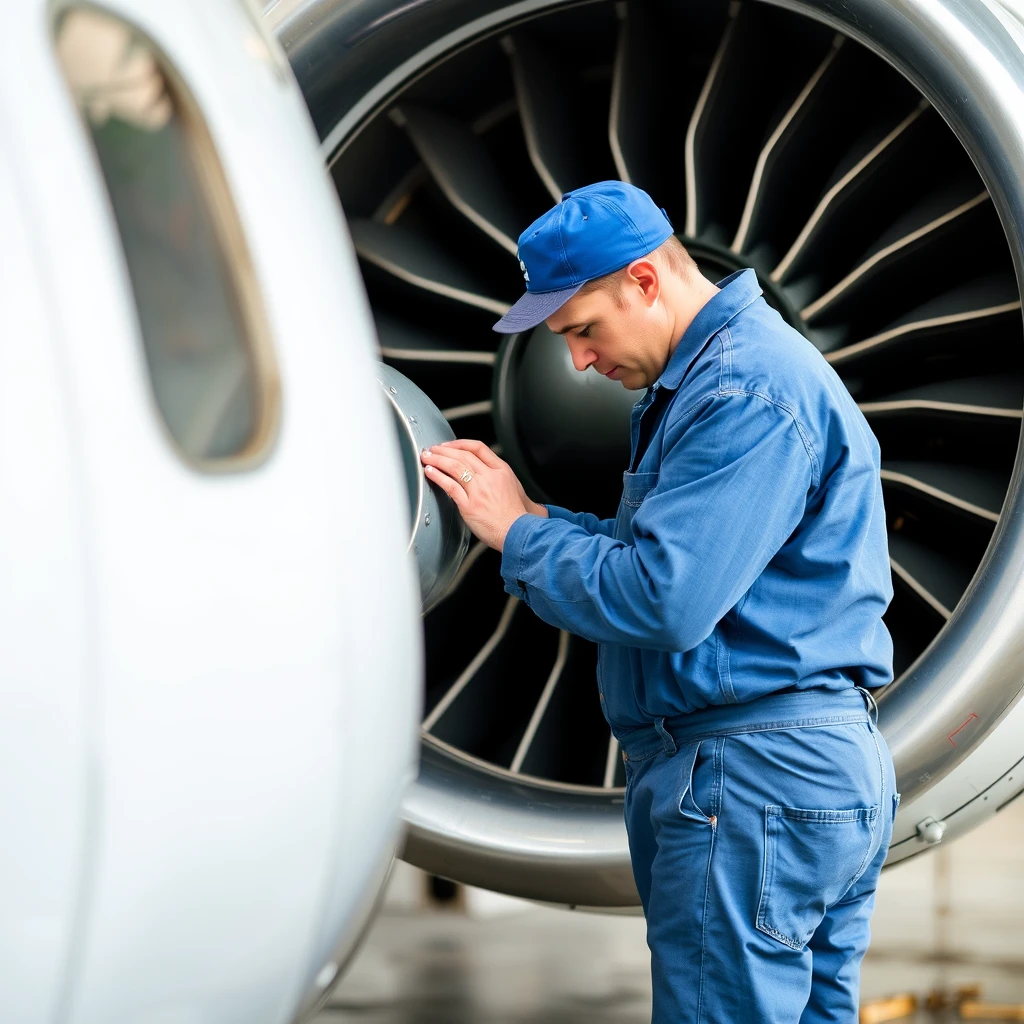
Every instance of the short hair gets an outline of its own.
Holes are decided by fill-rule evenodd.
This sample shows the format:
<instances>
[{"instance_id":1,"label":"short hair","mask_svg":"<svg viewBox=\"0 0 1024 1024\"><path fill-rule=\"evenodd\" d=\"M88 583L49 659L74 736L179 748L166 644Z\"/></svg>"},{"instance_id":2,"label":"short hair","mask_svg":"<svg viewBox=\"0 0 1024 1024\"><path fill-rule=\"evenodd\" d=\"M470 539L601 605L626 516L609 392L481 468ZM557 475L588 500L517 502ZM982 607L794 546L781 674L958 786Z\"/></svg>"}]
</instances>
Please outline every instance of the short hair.
<instances>
[{"instance_id":1,"label":"short hair","mask_svg":"<svg viewBox=\"0 0 1024 1024\"><path fill-rule=\"evenodd\" d=\"M668 239L651 254L655 259L659 260L669 267L673 272L682 276L688 276L695 272L700 272L697 264L684 245L675 235L671 235Z\"/></svg>"},{"instance_id":2,"label":"short hair","mask_svg":"<svg viewBox=\"0 0 1024 1024\"><path fill-rule=\"evenodd\" d=\"M684 245L675 235L671 235L666 241L644 257L658 264L681 277L688 277L694 273L699 273L698 266ZM601 288L611 293L618 308L625 308L625 303L621 296L618 285L619 281L618 277L619 271L615 271L609 274L586 282L579 291L581 295Z\"/></svg>"}]
</instances>

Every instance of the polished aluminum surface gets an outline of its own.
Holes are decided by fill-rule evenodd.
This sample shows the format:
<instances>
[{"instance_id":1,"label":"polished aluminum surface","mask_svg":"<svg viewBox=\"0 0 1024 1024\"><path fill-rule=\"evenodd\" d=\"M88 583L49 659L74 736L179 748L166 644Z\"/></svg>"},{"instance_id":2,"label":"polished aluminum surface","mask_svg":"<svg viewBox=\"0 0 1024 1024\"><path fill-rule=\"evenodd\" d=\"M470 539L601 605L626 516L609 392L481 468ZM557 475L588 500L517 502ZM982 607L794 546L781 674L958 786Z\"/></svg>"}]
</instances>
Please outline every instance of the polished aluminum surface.
<instances>
[{"instance_id":1,"label":"polished aluminum surface","mask_svg":"<svg viewBox=\"0 0 1024 1024\"><path fill-rule=\"evenodd\" d=\"M429 742L422 747L420 776L406 798L403 813L408 832L400 856L425 870L486 888L493 888L539 900L585 906L633 906L638 900L625 843L621 793L608 798L592 790L576 792L524 782L511 783L507 777L450 756Z\"/></svg>"},{"instance_id":2,"label":"polished aluminum surface","mask_svg":"<svg viewBox=\"0 0 1024 1024\"><path fill-rule=\"evenodd\" d=\"M410 829L405 856L424 867L482 885L537 898L596 905L634 901L624 833L614 797L548 792L462 763L440 749L425 744L420 781L406 802L405 817ZM933 104L965 146L986 184L1010 244L1019 283L1024 271L1024 65L1019 24L1003 4L929 0L767 0L854 37L902 72ZM894 753L906 810L944 777L962 777L985 739L1020 699L1024 677L1024 538L1019 510L1022 467L1019 451L1002 516L978 573L937 639L881 700L881 725ZM566 5L536 0L506 6L492 0L399 4L382 0L279 0L267 13L285 47L320 131L325 158L331 163L370 118L404 86L449 52L534 14ZM1022 752L1001 742L1002 771L985 766L992 777L966 779L974 795L1000 778ZM963 784L952 787L943 814L964 814ZM974 820L989 812L976 800ZM337 71L348 60L354 70L347 76Z\"/></svg>"},{"instance_id":3,"label":"polished aluminum surface","mask_svg":"<svg viewBox=\"0 0 1024 1024\"><path fill-rule=\"evenodd\" d=\"M470 533L452 500L435 485L428 483L422 471L419 454L423 449L455 438L455 434L446 419L424 392L400 372L383 363L377 365L377 377L393 410L407 482L410 514L409 549L417 560L424 615L430 611L441 599L456 576L469 547Z\"/></svg>"}]
</instances>

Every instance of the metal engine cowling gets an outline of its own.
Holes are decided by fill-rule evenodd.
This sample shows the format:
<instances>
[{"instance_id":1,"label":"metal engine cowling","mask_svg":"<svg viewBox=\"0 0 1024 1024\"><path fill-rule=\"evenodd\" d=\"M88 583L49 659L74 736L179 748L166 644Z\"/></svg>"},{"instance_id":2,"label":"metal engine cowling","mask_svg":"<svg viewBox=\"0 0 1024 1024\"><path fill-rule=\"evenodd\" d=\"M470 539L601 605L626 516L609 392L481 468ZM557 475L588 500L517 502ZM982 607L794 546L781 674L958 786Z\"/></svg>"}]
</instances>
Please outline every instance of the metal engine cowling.
<instances>
[{"instance_id":1,"label":"metal engine cowling","mask_svg":"<svg viewBox=\"0 0 1024 1024\"><path fill-rule=\"evenodd\" d=\"M601 178L621 177L651 191L710 277L753 265L771 303L825 355L855 396L880 440L895 596L886 619L895 641L897 680L880 697L882 728L895 755L903 800L890 860L905 858L982 820L1022 790L1024 651L1024 522L1018 462L1024 383L1020 290L1024 233L1024 30L1009 5L908 0L575 3L444 0L428 3L277 0L264 15L285 47L323 141L323 153L350 222L386 360L422 387L460 434L498 445L536 498L611 515L626 447L629 398L612 382L581 379L541 330L500 342L489 326L521 291L514 243L519 230L570 188ZM447 595L425 618L427 669L420 778L405 804L407 859L435 873L517 895L572 904L611 906L636 903L621 815L622 781L616 749L597 706L592 645L546 626L503 593L495 554L474 545Z\"/></svg>"},{"instance_id":2,"label":"metal engine cowling","mask_svg":"<svg viewBox=\"0 0 1024 1024\"><path fill-rule=\"evenodd\" d=\"M427 395L408 378L391 366L382 363L377 366L378 379L389 402L399 441L408 497L409 517L409 551L415 558L419 571L423 615L428 614L443 598L454 582L468 549L470 533L454 505L438 488L429 485L422 472L419 454L424 448L454 439L454 432Z\"/></svg>"}]
</instances>

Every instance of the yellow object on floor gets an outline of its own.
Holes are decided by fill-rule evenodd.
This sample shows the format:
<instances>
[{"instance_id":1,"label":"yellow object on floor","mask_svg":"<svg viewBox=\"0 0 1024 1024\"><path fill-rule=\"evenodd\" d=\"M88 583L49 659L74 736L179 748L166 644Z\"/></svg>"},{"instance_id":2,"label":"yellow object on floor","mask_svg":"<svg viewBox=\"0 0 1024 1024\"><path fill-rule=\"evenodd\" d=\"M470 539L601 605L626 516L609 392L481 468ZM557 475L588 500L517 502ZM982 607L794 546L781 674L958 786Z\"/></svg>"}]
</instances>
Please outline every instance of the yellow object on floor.
<instances>
[{"instance_id":1,"label":"yellow object on floor","mask_svg":"<svg viewBox=\"0 0 1024 1024\"><path fill-rule=\"evenodd\" d=\"M868 1001L861 1005L859 1013L859 1024L880 1024L884 1022L897 1020L907 1017L916 1012L918 1005L917 996L907 993Z\"/></svg>"},{"instance_id":2,"label":"yellow object on floor","mask_svg":"<svg viewBox=\"0 0 1024 1024\"><path fill-rule=\"evenodd\" d=\"M1010 1004L987 1003L975 1000L967 1000L960 1004L960 1019L986 1020L993 1021L1024 1021L1024 1003Z\"/></svg>"}]
</instances>

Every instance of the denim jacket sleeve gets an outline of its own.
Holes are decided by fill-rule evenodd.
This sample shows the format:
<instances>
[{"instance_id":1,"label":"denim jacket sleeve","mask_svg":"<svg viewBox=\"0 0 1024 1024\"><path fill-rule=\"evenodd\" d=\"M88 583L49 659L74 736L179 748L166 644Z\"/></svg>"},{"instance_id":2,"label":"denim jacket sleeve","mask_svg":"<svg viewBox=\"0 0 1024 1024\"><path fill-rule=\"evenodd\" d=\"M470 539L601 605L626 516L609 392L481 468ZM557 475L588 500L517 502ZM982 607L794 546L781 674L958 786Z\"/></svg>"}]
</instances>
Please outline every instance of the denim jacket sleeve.
<instances>
[{"instance_id":1,"label":"denim jacket sleeve","mask_svg":"<svg viewBox=\"0 0 1024 1024\"><path fill-rule=\"evenodd\" d=\"M613 535L615 524L615 518L602 520L590 513L575 513L559 506L549 504L545 506L548 512L549 518L558 518L579 526L592 535L599 534L609 536Z\"/></svg>"},{"instance_id":2,"label":"denim jacket sleeve","mask_svg":"<svg viewBox=\"0 0 1024 1024\"><path fill-rule=\"evenodd\" d=\"M819 473L814 451L790 412L763 395L746 392L715 394L683 427L668 425L657 480L632 517L631 544L602 533L591 533L580 521L524 515L514 522L506 537L500 565L506 591L523 599L546 622L596 642L683 652L699 645L753 583L799 525Z\"/></svg>"}]
</instances>

